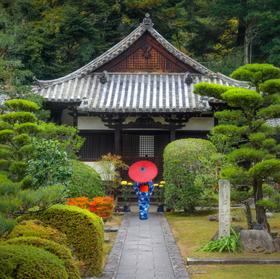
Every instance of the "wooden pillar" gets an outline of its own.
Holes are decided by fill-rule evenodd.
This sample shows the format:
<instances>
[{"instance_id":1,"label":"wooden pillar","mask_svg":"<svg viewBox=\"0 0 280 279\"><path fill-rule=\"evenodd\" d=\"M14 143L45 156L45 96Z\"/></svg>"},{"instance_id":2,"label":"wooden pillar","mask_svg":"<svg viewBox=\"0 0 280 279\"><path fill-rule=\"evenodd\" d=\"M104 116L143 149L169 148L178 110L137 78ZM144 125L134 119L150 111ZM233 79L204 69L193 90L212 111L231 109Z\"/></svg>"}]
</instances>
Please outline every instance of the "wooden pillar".
<instances>
[{"instance_id":1,"label":"wooden pillar","mask_svg":"<svg viewBox=\"0 0 280 279\"><path fill-rule=\"evenodd\" d=\"M76 106L74 109L73 107L73 127L77 128L78 126L78 114Z\"/></svg>"},{"instance_id":2,"label":"wooden pillar","mask_svg":"<svg viewBox=\"0 0 280 279\"><path fill-rule=\"evenodd\" d=\"M115 150L115 154L121 155L121 129L120 125L116 125L114 132L114 138Z\"/></svg>"},{"instance_id":3,"label":"wooden pillar","mask_svg":"<svg viewBox=\"0 0 280 279\"><path fill-rule=\"evenodd\" d=\"M170 142L174 141L175 139L176 141L176 128L173 126L171 126L170 129Z\"/></svg>"}]
</instances>

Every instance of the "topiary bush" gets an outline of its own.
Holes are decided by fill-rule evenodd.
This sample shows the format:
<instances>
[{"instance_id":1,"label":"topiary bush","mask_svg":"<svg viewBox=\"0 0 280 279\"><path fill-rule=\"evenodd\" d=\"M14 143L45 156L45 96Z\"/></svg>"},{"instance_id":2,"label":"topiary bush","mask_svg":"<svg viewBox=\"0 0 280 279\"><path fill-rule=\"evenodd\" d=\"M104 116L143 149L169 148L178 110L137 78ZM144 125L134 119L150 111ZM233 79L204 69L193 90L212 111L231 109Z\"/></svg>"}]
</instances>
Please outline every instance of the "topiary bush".
<instances>
[{"instance_id":1,"label":"topiary bush","mask_svg":"<svg viewBox=\"0 0 280 279\"><path fill-rule=\"evenodd\" d=\"M67 187L68 191L68 193L67 193L69 197L81 197L85 196L91 198L98 196L104 196L105 194L104 190L100 176L94 169L89 166L88 166L82 162L73 159L72 164L73 172L69 183Z\"/></svg>"},{"instance_id":2,"label":"topiary bush","mask_svg":"<svg viewBox=\"0 0 280 279\"><path fill-rule=\"evenodd\" d=\"M186 212L194 212L195 206L200 205L202 201L202 197L208 196L203 194L205 189L209 190L217 184L216 170L216 149L211 142L203 139L182 139L171 142L167 145L164 151L164 178L166 182L165 189L165 200L167 207L174 209L183 210Z\"/></svg>"},{"instance_id":3,"label":"topiary bush","mask_svg":"<svg viewBox=\"0 0 280 279\"><path fill-rule=\"evenodd\" d=\"M65 267L69 277L67 278L72 279L77 279L81 278L77 264L74 260L72 256L71 250L67 247L65 245L59 244L51 240L41 238L37 237L20 237L16 238L10 239L5 242L7 244L20 244L36 246L37 247L45 250L55 255L62 260L63 260L64 264Z\"/></svg>"},{"instance_id":4,"label":"topiary bush","mask_svg":"<svg viewBox=\"0 0 280 279\"><path fill-rule=\"evenodd\" d=\"M39 248L26 245L13 245L5 244L0 246L0 279L9 279L13 278L22 279L67 279L68 277L67 273L64 266L63 261L53 254L49 252Z\"/></svg>"},{"instance_id":5,"label":"topiary bush","mask_svg":"<svg viewBox=\"0 0 280 279\"><path fill-rule=\"evenodd\" d=\"M49 226L38 220L24 220L15 226L14 228L8 236L9 239L21 237L39 237L45 239L51 240L61 244L65 244L67 243L67 239L65 234L56 229Z\"/></svg>"},{"instance_id":6,"label":"topiary bush","mask_svg":"<svg viewBox=\"0 0 280 279\"><path fill-rule=\"evenodd\" d=\"M73 247L74 255L80 260L82 265L81 270L83 276L101 275L103 264L103 245L104 237L103 222L101 218L85 209L82 209L78 207L65 205L54 205L39 215L39 217L43 222L52 226L66 234L68 246Z\"/></svg>"}]
</instances>

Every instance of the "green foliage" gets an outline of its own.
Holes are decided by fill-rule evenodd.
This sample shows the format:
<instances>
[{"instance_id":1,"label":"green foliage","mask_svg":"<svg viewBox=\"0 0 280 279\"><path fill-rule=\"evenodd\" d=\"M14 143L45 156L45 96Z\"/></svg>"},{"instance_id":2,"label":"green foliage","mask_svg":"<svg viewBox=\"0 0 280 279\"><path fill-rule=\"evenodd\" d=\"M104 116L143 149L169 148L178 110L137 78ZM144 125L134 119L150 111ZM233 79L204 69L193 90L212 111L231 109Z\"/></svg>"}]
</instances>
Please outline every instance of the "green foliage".
<instances>
[{"instance_id":1,"label":"green foliage","mask_svg":"<svg viewBox=\"0 0 280 279\"><path fill-rule=\"evenodd\" d=\"M279 142L279 128L269 125L268 120L279 116L280 91L278 91L278 80L280 76L280 68L267 64L248 64L239 68L232 73L232 77L248 81L257 91L240 88L230 89L221 94L221 98L225 103L228 109L224 111L215 113L220 123L212 129L210 138L220 152L224 153L227 163L222 167L221 176L230 180L233 185L238 189L242 189L252 187L251 195L254 195L257 222L263 225L269 230L269 226L266 219L265 211L266 205L262 202L265 197L262 188L263 182L275 183L279 182L280 177L279 173L280 167L279 153L280 149ZM216 94L220 95L220 90L216 89ZM209 86L210 91L215 87ZM212 97L215 93L210 92ZM206 86L204 82L201 86Z\"/></svg>"},{"instance_id":2,"label":"green foliage","mask_svg":"<svg viewBox=\"0 0 280 279\"><path fill-rule=\"evenodd\" d=\"M39 128L39 126L37 124L33 123L25 122L27 123L18 124L17 123L14 127L17 133L25 133L34 135L38 132Z\"/></svg>"},{"instance_id":3,"label":"green foliage","mask_svg":"<svg viewBox=\"0 0 280 279\"><path fill-rule=\"evenodd\" d=\"M73 247L74 256L76 256L82 263L84 267L84 276L100 275L103 264L103 243L104 237L103 226L103 222L101 218L85 209L82 209L74 206L58 205L54 205L37 216L45 223L50 225L66 234L68 246Z\"/></svg>"},{"instance_id":4,"label":"green foliage","mask_svg":"<svg viewBox=\"0 0 280 279\"><path fill-rule=\"evenodd\" d=\"M246 119L242 111L236 110L225 110L221 111L218 111L214 113L215 118L218 119L219 123L219 124L223 124L234 125L242 124L246 123Z\"/></svg>"},{"instance_id":5,"label":"green foliage","mask_svg":"<svg viewBox=\"0 0 280 279\"><path fill-rule=\"evenodd\" d=\"M242 163L248 163L253 164L260 161L265 157L266 153L265 151L261 150L257 150L251 147L241 147L243 148L233 150L232 152L228 154L228 158L231 162L235 162L240 165L241 164L242 166Z\"/></svg>"},{"instance_id":6,"label":"green foliage","mask_svg":"<svg viewBox=\"0 0 280 279\"><path fill-rule=\"evenodd\" d=\"M260 91L270 94L280 93L280 79L270 79L268 80L267 80L261 84L260 85Z\"/></svg>"},{"instance_id":7,"label":"green foliage","mask_svg":"<svg viewBox=\"0 0 280 279\"><path fill-rule=\"evenodd\" d=\"M257 91L247 89L235 88L236 89L231 89L226 91L226 92L221 95L222 99L226 101L229 106L233 107L242 108L244 111L245 109L244 114L246 110L255 109L259 107L263 102L263 99L261 95L256 92Z\"/></svg>"},{"instance_id":8,"label":"green foliage","mask_svg":"<svg viewBox=\"0 0 280 279\"><path fill-rule=\"evenodd\" d=\"M213 187L216 182L215 170L217 161L213 160L216 150L214 146L209 141L201 139L183 139L174 141L167 145L164 151L164 178L166 182L165 191L165 197L166 205L171 208L179 209L179 210L183 209L187 212L193 211L195 206L199 205L202 200L204 190Z\"/></svg>"},{"instance_id":9,"label":"green foliage","mask_svg":"<svg viewBox=\"0 0 280 279\"><path fill-rule=\"evenodd\" d=\"M80 197L85 196L91 198L95 197L96 196L104 196L105 194L100 176L99 175L92 167L88 166L84 163L79 161L73 160L72 163L73 172L68 185L67 186L67 196L70 197Z\"/></svg>"},{"instance_id":10,"label":"green foliage","mask_svg":"<svg viewBox=\"0 0 280 279\"><path fill-rule=\"evenodd\" d=\"M68 277L67 273L64 266L63 261L53 254L49 252L39 248L28 245L12 245L2 244L0 247L0 277L4 279L15 278L25 278L48 279L67 279Z\"/></svg>"},{"instance_id":11,"label":"green foliage","mask_svg":"<svg viewBox=\"0 0 280 279\"><path fill-rule=\"evenodd\" d=\"M33 113L29 112L19 111L17 112L12 112L5 114L1 115L1 120L6 122L10 124L23 123L27 122L31 122L32 123L37 121L36 117Z\"/></svg>"},{"instance_id":12,"label":"green foliage","mask_svg":"<svg viewBox=\"0 0 280 279\"><path fill-rule=\"evenodd\" d=\"M270 64L248 64L240 67L231 74L231 77L240 80L248 81L255 86L259 87L259 84L271 79L280 78L280 69Z\"/></svg>"},{"instance_id":13,"label":"green foliage","mask_svg":"<svg viewBox=\"0 0 280 279\"><path fill-rule=\"evenodd\" d=\"M232 228L231 231L231 235L229 236L222 237L216 240L213 240L209 242L200 249L200 251L209 252L226 252L235 253L241 250L240 243L240 235L236 233Z\"/></svg>"},{"instance_id":14,"label":"green foliage","mask_svg":"<svg viewBox=\"0 0 280 279\"><path fill-rule=\"evenodd\" d=\"M278 118L280 115L280 104L273 104L269 106L259 110L258 112L258 116L261 118L266 119Z\"/></svg>"},{"instance_id":15,"label":"green foliage","mask_svg":"<svg viewBox=\"0 0 280 279\"><path fill-rule=\"evenodd\" d=\"M76 128L68 126L62 125L57 125L53 123L41 123L39 127L39 132L38 136L45 138L43 139L48 139L57 140L61 143L61 147L72 157L75 157L76 152L78 152L84 142L84 139L79 136L78 135L78 131Z\"/></svg>"},{"instance_id":16,"label":"green foliage","mask_svg":"<svg viewBox=\"0 0 280 279\"><path fill-rule=\"evenodd\" d=\"M252 167L249 171L250 175L255 178L262 179L266 178L267 177L274 177L278 178L279 177L280 167L280 160L276 159L268 159L270 160L266 160L259 162Z\"/></svg>"},{"instance_id":17,"label":"green foliage","mask_svg":"<svg viewBox=\"0 0 280 279\"><path fill-rule=\"evenodd\" d=\"M194 92L196 94L198 94L202 96L208 96L213 97L219 99L221 99L222 94L226 92L228 90L232 88L224 85L214 84L213 84L205 82L198 83L200 84L195 85Z\"/></svg>"},{"instance_id":18,"label":"green foliage","mask_svg":"<svg viewBox=\"0 0 280 279\"><path fill-rule=\"evenodd\" d=\"M14 227L16 224L16 220L7 218L0 213L0 235L5 235L9 233Z\"/></svg>"},{"instance_id":19,"label":"green foliage","mask_svg":"<svg viewBox=\"0 0 280 279\"><path fill-rule=\"evenodd\" d=\"M67 278L72 279L77 279L81 278L79 272L78 268L72 256L71 250L64 245L56 243L56 242L49 240L37 237L20 237L16 238L10 239L5 242L5 244L24 245L29 245L37 247L49 252L53 254L59 258L59 259L63 260L65 268L69 277Z\"/></svg>"},{"instance_id":20,"label":"green foliage","mask_svg":"<svg viewBox=\"0 0 280 279\"><path fill-rule=\"evenodd\" d=\"M67 238L65 234L60 231L59 230L47 225L44 223L38 220L25 220L17 224L8 236L9 239L12 239L22 237L33 237L50 240L61 244L66 244L67 242Z\"/></svg>"},{"instance_id":21,"label":"green foliage","mask_svg":"<svg viewBox=\"0 0 280 279\"><path fill-rule=\"evenodd\" d=\"M277 204L272 201L273 200L267 199L260 199L262 200L258 200L256 204L259 206L261 206L267 209L272 210L277 208Z\"/></svg>"},{"instance_id":22,"label":"green foliage","mask_svg":"<svg viewBox=\"0 0 280 279\"><path fill-rule=\"evenodd\" d=\"M56 140L34 139L33 144L34 153L33 158L28 161L27 170L28 175L31 179L33 187L36 188L49 185L58 184L67 184L72 174L72 170L70 162L67 154L61 146L60 142Z\"/></svg>"},{"instance_id":23,"label":"green foliage","mask_svg":"<svg viewBox=\"0 0 280 279\"><path fill-rule=\"evenodd\" d=\"M38 104L34 103L34 102L22 99L10 99L12 100L7 100L4 105L11 111L20 111L35 112L39 110L39 108Z\"/></svg>"}]
</instances>

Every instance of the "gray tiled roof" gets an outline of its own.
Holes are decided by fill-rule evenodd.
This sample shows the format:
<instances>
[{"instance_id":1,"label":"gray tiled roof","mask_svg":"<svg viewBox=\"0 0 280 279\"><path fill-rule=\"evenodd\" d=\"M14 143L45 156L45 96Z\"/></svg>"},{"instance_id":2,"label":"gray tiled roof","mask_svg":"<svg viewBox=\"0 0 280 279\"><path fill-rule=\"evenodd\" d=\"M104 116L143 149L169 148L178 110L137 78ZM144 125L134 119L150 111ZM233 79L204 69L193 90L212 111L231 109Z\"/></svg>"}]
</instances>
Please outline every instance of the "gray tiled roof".
<instances>
[{"instance_id":1,"label":"gray tiled roof","mask_svg":"<svg viewBox=\"0 0 280 279\"><path fill-rule=\"evenodd\" d=\"M201 111L210 109L208 102L197 95L193 94L193 88L195 83L203 81L241 87L248 87L247 83L235 80L221 74L213 72L177 49L165 39L153 28L153 24L148 14L144 19L141 25L120 42L100 56L96 58L86 65L72 73L60 78L52 80L38 80L36 85L33 90L43 96L47 101L54 102L82 102L78 110L93 112L104 112L108 111L117 112L134 112L139 111L146 112L150 111L167 112L177 111L175 112ZM190 65L200 74L178 73L102 73L95 72L103 65L116 57L126 50L138 39L147 31L168 51L184 63ZM193 82L189 84L185 82L186 75L191 75ZM104 82L99 78L103 75L107 81Z\"/></svg>"},{"instance_id":2,"label":"gray tiled roof","mask_svg":"<svg viewBox=\"0 0 280 279\"><path fill-rule=\"evenodd\" d=\"M194 74L190 75L193 81L190 85L185 82L186 74L182 73L167 73L163 74L155 73L95 73L82 77L77 77L61 83L56 83L45 87L37 88L37 92L43 96L47 101L63 102L67 102L71 101L75 102L82 101L78 110L91 112L173 112L206 111L210 109L208 101L193 93L194 84L203 81L226 85L238 85L236 81L222 75L221 74L211 78L203 75ZM102 77L106 79L102 83Z\"/></svg>"}]
</instances>

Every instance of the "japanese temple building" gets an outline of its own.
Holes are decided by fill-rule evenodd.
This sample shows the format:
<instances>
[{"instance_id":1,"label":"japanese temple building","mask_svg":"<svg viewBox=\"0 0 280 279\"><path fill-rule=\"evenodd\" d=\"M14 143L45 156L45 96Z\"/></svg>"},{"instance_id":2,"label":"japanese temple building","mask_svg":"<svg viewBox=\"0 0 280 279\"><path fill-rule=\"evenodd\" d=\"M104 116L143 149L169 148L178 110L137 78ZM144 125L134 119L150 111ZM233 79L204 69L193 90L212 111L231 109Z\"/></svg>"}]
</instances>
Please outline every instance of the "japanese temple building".
<instances>
[{"instance_id":1,"label":"japanese temple building","mask_svg":"<svg viewBox=\"0 0 280 279\"><path fill-rule=\"evenodd\" d=\"M47 108L51 110L52 120L58 123L73 125L78 128L81 136L85 137L86 141L80 153L81 161L94 162L100 159L102 155L107 153L120 154L128 164L144 158L154 161L160 169L159 179L161 177L163 150L167 143L176 139L192 137L205 138L215 122L213 116L213 108L209 99L193 94L194 85L202 81L219 84L234 86L244 86L244 83L230 78L222 74L213 72L177 49L153 28L153 22L147 14L142 23L125 38L107 51L81 68L63 77L52 80L39 80L33 89L45 98Z\"/></svg>"}]
</instances>

